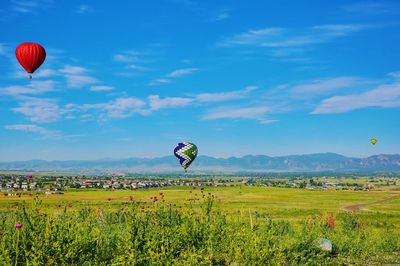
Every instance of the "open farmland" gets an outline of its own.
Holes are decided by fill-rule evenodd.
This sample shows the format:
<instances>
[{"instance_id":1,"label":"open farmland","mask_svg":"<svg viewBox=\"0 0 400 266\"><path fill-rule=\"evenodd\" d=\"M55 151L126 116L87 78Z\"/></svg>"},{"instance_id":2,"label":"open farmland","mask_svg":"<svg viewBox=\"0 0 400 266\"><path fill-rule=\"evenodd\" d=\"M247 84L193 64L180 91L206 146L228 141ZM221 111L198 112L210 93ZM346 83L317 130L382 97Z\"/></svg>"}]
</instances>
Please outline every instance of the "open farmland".
<instances>
[{"instance_id":1,"label":"open farmland","mask_svg":"<svg viewBox=\"0 0 400 266\"><path fill-rule=\"evenodd\" d=\"M0 195L0 209L8 209L13 207L16 202L30 202L37 196L50 209L54 208L63 203L70 203L76 206L89 206L107 208L117 207L132 199L142 202L150 202L152 196L158 196L161 191L164 195L166 203L176 204L181 206L200 199L203 194L212 193L219 208L226 210L249 210L269 214L273 217L289 219L303 218L309 215L327 212L339 213L347 206L378 201L394 196L392 200L364 207L371 212L395 213L400 211L400 205L395 197L400 196L400 191L349 191L327 190L328 191L283 188L248 186L238 186L234 187L206 187L202 194L198 186L195 190L190 187L171 187L140 190L67 190L63 194L23 193L21 197Z\"/></svg>"},{"instance_id":2,"label":"open farmland","mask_svg":"<svg viewBox=\"0 0 400 266\"><path fill-rule=\"evenodd\" d=\"M267 264L282 265L312 264L325 265L343 263L363 264L368 263L399 263L400 242L399 227L400 222L399 191L314 191L299 189L239 186L235 187L210 187L206 188L174 187L133 191L73 190L54 195L38 194L31 196L27 193L20 197L0 196L1 213L0 258L8 264L22 265L28 263L33 265L54 264L83 265L183 264L188 265L232 264L263 265ZM316 244L320 237L331 239L333 246L333 251L323 251ZM374 205L366 205L355 213L344 211L346 206L377 201ZM21 229L14 228L17 223L24 225Z\"/></svg>"}]
</instances>

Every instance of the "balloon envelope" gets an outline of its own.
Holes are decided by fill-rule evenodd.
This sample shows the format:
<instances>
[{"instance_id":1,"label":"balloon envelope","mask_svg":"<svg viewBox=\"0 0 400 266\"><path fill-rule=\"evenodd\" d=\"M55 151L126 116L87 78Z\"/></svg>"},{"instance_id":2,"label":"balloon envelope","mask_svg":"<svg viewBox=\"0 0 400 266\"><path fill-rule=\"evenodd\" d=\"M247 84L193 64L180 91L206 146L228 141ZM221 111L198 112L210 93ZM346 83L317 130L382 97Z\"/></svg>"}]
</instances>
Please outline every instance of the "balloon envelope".
<instances>
[{"instance_id":1,"label":"balloon envelope","mask_svg":"<svg viewBox=\"0 0 400 266\"><path fill-rule=\"evenodd\" d=\"M174 154L177 158L182 167L186 170L194 160L196 158L198 151L197 147L195 144L188 142L182 142L177 144L174 150Z\"/></svg>"},{"instance_id":2,"label":"balloon envelope","mask_svg":"<svg viewBox=\"0 0 400 266\"><path fill-rule=\"evenodd\" d=\"M376 138L372 138L371 141L371 142L374 146L377 142L377 139Z\"/></svg>"},{"instance_id":3,"label":"balloon envelope","mask_svg":"<svg viewBox=\"0 0 400 266\"><path fill-rule=\"evenodd\" d=\"M31 179L33 178L33 175L32 174L28 174L27 173L26 178Z\"/></svg>"},{"instance_id":4,"label":"balloon envelope","mask_svg":"<svg viewBox=\"0 0 400 266\"><path fill-rule=\"evenodd\" d=\"M21 44L17 47L15 52L16 56L17 59L21 66L29 73L34 73L34 71L40 67L44 61L46 57L46 52L45 50L40 44L28 42L26 42Z\"/></svg>"}]
</instances>

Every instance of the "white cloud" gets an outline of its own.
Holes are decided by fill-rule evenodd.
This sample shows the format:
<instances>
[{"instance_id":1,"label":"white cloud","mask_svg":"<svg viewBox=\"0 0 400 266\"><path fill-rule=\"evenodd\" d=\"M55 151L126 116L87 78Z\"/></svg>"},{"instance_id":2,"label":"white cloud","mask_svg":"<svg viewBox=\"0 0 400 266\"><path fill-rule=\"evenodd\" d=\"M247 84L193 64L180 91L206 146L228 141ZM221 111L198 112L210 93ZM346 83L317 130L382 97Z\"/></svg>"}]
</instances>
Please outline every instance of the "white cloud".
<instances>
[{"instance_id":1,"label":"white cloud","mask_svg":"<svg viewBox=\"0 0 400 266\"><path fill-rule=\"evenodd\" d=\"M55 138L57 139L62 137L62 134L58 131L52 131L47 129L43 127L38 126L33 124L16 124L12 125L7 125L3 127L6 129L11 130L15 130L20 131L37 133L41 135L45 138L47 139L51 139Z\"/></svg>"},{"instance_id":2,"label":"white cloud","mask_svg":"<svg viewBox=\"0 0 400 266\"><path fill-rule=\"evenodd\" d=\"M230 16L228 12L222 12L212 19L214 21L220 21L228 19Z\"/></svg>"},{"instance_id":3,"label":"white cloud","mask_svg":"<svg viewBox=\"0 0 400 266\"><path fill-rule=\"evenodd\" d=\"M203 120L227 119L254 119L259 121L260 123L265 124L274 122L277 120L269 120L265 118L265 114L270 110L268 107L258 106L260 107L237 107L234 106L230 107L225 107L217 108L210 110L207 114L203 116Z\"/></svg>"},{"instance_id":4,"label":"white cloud","mask_svg":"<svg viewBox=\"0 0 400 266\"><path fill-rule=\"evenodd\" d=\"M109 86L91 86L90 89L92 91L109 91L114 89L113 87Z\"/></svg>"},{"instance_id":5,"label":"white cloud","mask_svg":"<svg viewBox=\"0 0 400 266\"><path fill-rule=\"evenodd\" d=\"M17 124L15 125L7 125L3 127L6 129L11 130L15 130L29 132L36 133L41 135L45 138L54 139L60 138L63 136L62 135L59 131L55 131L46 129L46 128L31 124Z\"/></svg>"},{"instance_id":6,"label":"white cloud","mask_svg":"<svg viewBox=\"0 0 400 266\"><path fill-rule=\"evenodd\" d=\"M376 14L389 13L394 11L395 7L391 5L387 2L367 1L363 1L365 2L358 2L344 5L342 8L345 11L354 13L369 14Z\"/></svg>"},{"instance_id":7,"label":"white cloud","mask_svg":"<svg viewBox=\"0 0 400 266\"><path fill-rule=\"evenodd\" d=\"M150 70L150 69L146 67L133 64L129 65L128 64L127 68L130 69L141 71L146 71Z\"/></svg>"},{"instance_id":8,"label":"white cloud","mask_svg":"<svg viewBox=\"0 0 400 266\"><path fill-rule=\"evenodd\" d=\"M345 88L350 88L360 84L363 81L359 78L355 77L349 77L345 76L343 77L330 78L318 79L314 80L304 83L296 85L290 88L290 92L294 94L298 94L304 96L312 95L314 96L318 95L322 95L339 90Z\"/></svg>"},{"instance_id":9,"label":"white cloud","mask_svg":"<svg viewBox=\"0 0 400 266\"><path fill-rule=\"evenodd\" d=\"M171 82L171 80L162 78L154 80L149 83L150 86L162 85L167 84Z\"/></svg>"},{"instance_id":10,"label":"white cloud","mask_svg":"<svg viewBox=\"0 0 400 266\"><path fill-rule=\"evenodd\" d=\"M11 0L11 10L20 13L36 13L37 10L42 9L49 7L52 2L51 0Z\"/></svg>"},{"instance_id":11,"label":"white cloud","mask_svg":"<svg viewBox=\"0 0 400 266\"><path fill-rule=\"evenodd\" d=\"M99 82L98 80L92 77L85 75L65 75L65 77L67 80L67 86L71 88L79 88Z\"/></svg>"},{"instance_id":12,"label":"white cloud","mask_svg":"<svg viewBox=\"0 0 400 266\"><path fill-rule=\"evenodd\" d=\"M57 71L52 69L42 69L37 72L35 72L35 78L45 78L57 75ZM26 73L24 76L25 77Z\"/></svg>"},{"instance_id":13,"label":"white cloud","mask_svg":"<svg viewBox=\"0 0 400 266\"><path fill-rule=\"evenodd\" d=\"M127 98L118 98L112 101L105 103L90 104L76 105L72 105L66 106L68 109L77 111L87 111L92 110L100 112L100 119L103 120L111 118L126 118L131 116L135 114L147 115L149 112L144 109L146 103L142 100L135 98L129 97Z\"/></svg>"},{"instance_id":14,"label":"white cloud","mask_svg":"<svg viewBox=\"0 0 400 266\"><path fill-rule=\"evenodd\" d=\"M172 72L166 75L168 76L166 77L175 78L191 74L199 69L195 68L187 68L185 69L179 69Z\"/></svg>"},{"instance_id":15,"label":"white cloud","mask_svg":"<svg viewBox=\"0 0 400 266\"><path fill-rule=\"evenodd\" d=\"M86 5L79 5L76 10L76 13L81 14L86 13L91 11L93 9L90 6Z\"/></svg>"},{"instance_id":16,"label":"white cloud","mask_svg":"<svg viewBox=\"0 0 400 266\"><path fill-rule=\"evenodd\" d=\"M226 38L221 42L219 44L223 46L248 45L260 45L264 42L269 38L276 37L282 35L282 33L286 31L286 29L282 28L275 28L271 27L273 28L266 28L255 30L248 30L247 32L238 34L230 37Z\"/></svg>"},{"instance_id":17,"label":"white cloud","mask_svg":"<svg viewBox=\"0 0 400 266\"><path fill-rule=\"evenodd\" d=\"M21 102L19 107L13 108L12 109L13 112L21 114L27 117L30 121L40 123L45 123L54 122L60 119L61 115L65 112L56 104L55 100L49 99L45 99L30 97L21 97L22 102Z\"/></svg>"},{"instance_id":18,"label":"white cloud","mask_svg":"<svg viewBox=\"0 0 400 266\"><path fill-rule=\"evenodd\" d=\"M130 63L139 61L138 56L134 53L130 53L129 52L122 54L118 54L114 55L113 60L119 62Z\"/></svg>"},{"instance_id":19,"label":"white cloud","mask_svg":"<svg viewBox=\"0 0 400 266\"><path fill-rule=\"evenodd\" d=\"M32 81L26 86L11 86L0 89L0 94L4 94L13 96L24 95L36 95L43 94L45 93L54 91L55 85L56 84L53 80L39 81L38 81L34 80L36 81Z\"/></svg>"},{"instance_id":20,"label":"white cloud","mask_svg":"<svg viewBox=\"0 0 400 266\"><path fill-rule=\"evenodd\" d=\"M329 24L327 25L319 25L311 27L298 29L280 28L266 28L255 30L250 30L244 33L241 33L224 39L218 44L222 46L228 46L249 45L261 47L272 48L304 47L306 47L310 45L323 43L331 41L337 38L347 36L353 33L369 28L371 26L356 24Z\"/></svg>"},{"instance_id":21,"label":"white cloud","mask_svg":"<svg viewBox=\"0 0 400 266\"><path fill-rule=\"evenodd\" d=\"M13 3L12 8L14 11L22 13L32 13L38 7L38 3L36 1L32 1L24 0L25 1L17 0L12 0L11 2Z\"/></svg>"},{"instance_id":22,"label":"white cloud","mask_svg":"<svg viewBox=\"0 0 400 266\"><path fill-rule=\"evenodd\" d=\"M63 74L70 75L79 75L84 73L87 72L87 69L83 67L77 66L65 65L64 68L60 69L59 72Z\"/></svg>"},{"instance_id":23,"label":"white cloud","mask_svg":"<svg viewBox=\"0 0 400 266\"><path fill-rule=\"evenodd\" d=\"M257 87L255 86L248 86L243 90L231 91L227 92L215 93L203 93L195 95L194 96L195 99L200 102L215 102L232 100L241 99L245 97L251 92L257 89Z\"/></svg>"},{"instance_id":24,"label":"white cloud","mask_svg":"<svg viewBox=\"0 0 400 266\"><path fill-rule=\"evenodd\" d=\"M190 103L194 101L194 100L190 98L174 97L167 97L162 99L157 95L152 95L148 97L149 99L149 103L151 110L156 110L168 108L174 108L187 106Z\"/></svg>"},{"instance_id":25,"label":"white cloud","mask_svg":"<svg viewBox=\"0 0 400 266\"><path fill-rule=\"evenodd\" d=\"M371 90L358 94L354 94L343 96L336 96L323 100L315 109L311 114L327 114L342 113L358 109L361 109L370 107L391 108L400 107L400 83L389 84L381 85Z\"/></svg>"},{"instance_id":26,"label":"white cloud","mask_svg":"<svg viewBox=\"0 0 400 266\"><path fill-rule=\"evenodd\" d=\"M391 72L387 74L388 76L395 79L396 80L400 80L400 71L394 71L396 72Z\"/></svg>"}]
</instances>

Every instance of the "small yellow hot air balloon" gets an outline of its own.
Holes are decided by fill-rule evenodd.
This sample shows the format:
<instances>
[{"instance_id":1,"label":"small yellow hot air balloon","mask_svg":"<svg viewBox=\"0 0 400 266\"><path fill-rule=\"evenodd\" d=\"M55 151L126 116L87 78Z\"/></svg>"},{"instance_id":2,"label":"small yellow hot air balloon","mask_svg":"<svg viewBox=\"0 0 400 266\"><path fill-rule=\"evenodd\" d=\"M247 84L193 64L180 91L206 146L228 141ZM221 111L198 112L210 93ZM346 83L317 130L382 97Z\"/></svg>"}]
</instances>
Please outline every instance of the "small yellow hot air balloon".
<instances>
[{"instance_id":1,"label":"small yellow hot air balloon","mask_svg":"<svg viewBox=\"0 0 400 266\"><path fill-rule=\"evenodd\" d=\"M377 143L377 139L376 138L372 138L371 141L372 145L375 145Z\"/></svg>"}]
</instances>

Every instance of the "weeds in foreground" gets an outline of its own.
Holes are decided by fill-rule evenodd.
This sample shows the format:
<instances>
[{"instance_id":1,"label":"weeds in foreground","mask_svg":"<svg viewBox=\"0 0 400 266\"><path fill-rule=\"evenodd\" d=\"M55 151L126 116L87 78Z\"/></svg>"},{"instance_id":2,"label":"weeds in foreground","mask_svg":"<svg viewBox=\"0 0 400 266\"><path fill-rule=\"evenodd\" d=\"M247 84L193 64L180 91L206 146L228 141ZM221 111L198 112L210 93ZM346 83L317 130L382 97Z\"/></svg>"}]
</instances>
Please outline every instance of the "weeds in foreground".
<instances>
[{"instance_id":1,"label":"weeds in foreground","mask_svg":"<svg viewBox=\"0 0 400 266\"><path fill-rule=\"evenodd\" d=\"M391 225L376 227L354 214L341 213L335 216L331 214L310 217L309 219L295 222L276 220L252 210L243 211L239 214L221 211L214 202L214 196L201 190L199 196L192 196L184 207L177 207L164 201L165 195L153 196L150 202L135 201L132 197L129 202L121 202L121 207L117 210L73 206L68 203L60 205L54 213L41 212L41 199L34 200L32 204L18 204L12 212L0 213L0 261L5 265L180 265L294 265L304 264L311 265L385 263L400 263L400 233ZM331 252L321 250L316 244L320 238L330 239L334 247Z\"/></svg>"}]
</instances>

